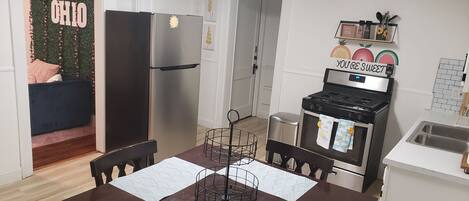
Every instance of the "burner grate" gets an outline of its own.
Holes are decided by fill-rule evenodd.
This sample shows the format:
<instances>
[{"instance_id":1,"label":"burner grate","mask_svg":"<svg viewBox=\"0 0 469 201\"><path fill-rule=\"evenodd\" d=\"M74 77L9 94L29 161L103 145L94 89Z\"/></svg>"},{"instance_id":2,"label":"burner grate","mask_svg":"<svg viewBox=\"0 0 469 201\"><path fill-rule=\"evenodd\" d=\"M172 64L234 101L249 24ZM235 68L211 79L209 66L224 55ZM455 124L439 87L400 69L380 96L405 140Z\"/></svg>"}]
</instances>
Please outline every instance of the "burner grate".
<instances>
[{"instance_id":1,"label":"burner grate","mask_svg":"<svg viewBox=\"0 0 469 201\"><path fill-rule=\"evenodd\" d=\"M385 105L385 101L380 99L376 99L369 97L357 96L359 95L349 93L324 91L314 94L309 96L321 103L327 103L358 110L369 110L371 111L379 109L383 105Z\"/></svg>"}]
</instances>

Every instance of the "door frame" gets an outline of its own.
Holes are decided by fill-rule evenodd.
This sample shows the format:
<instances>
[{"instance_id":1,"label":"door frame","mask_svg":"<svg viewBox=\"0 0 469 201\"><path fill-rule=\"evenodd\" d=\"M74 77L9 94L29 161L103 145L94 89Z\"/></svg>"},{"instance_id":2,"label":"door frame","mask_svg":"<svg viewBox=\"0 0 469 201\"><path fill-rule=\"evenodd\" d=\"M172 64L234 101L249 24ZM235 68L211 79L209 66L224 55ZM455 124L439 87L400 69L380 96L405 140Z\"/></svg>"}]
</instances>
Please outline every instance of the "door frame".
<instances>
[{"instance_id":1,"label":"door frame","mask_svg":"<svg viewBox=\"0 0 469 201\"><path fill-rule=\"evenodd\" d=\"M267 9L263 2L265 0L261 0L260 22L259 27L259 34L257 48L258 46L257 58L258 56L257 61L258 69L255 75L254 95L253 99L252 116L258 116L258 111L257 113L260 91L260 83L262 72L262 59L264 52L264 41L265 37L266 21L266 15Z\"/></svg>"},{"instance_id":2,"label":"door frame","mask_svg":"<svg viewBox=\"0 0 469 201\"><path fill-rule=\"evenodd\" d=\"M259 55L261 55L259 50L261 41L262 28L261 26L263 23L263 0L259 0L260 2L260 9L258 13L259 21L257 29L255 32L256 36L256 45L252 45L255 49L257 44L257 51L252 56L251 68L254 64L254 57L257 56L256 64L258 67L254 75L254 83L252 87L250 96L252 96L251 105L252 103L251 111L251 115L247 117L256 115L255 111L256 111L257 104L253 104L257 102L257 95L256 88L260 79L259 74L260 70L259 69L259 64L260 59ZM233 44L233 48L234 50L233 55L233 59L231 71L231 81L230 88L229 105L229 109L232 109L233 87L234 78L235 74L235 60L236 56L237 34L238 27L239 5L239 0L236 0L236 7L235 12L236 10L235 23L235 32Z\"/></svg>"},{"instance_id":3,"label":"door frame","mask_svg":"<svg viewBox=\"0 0 469 201\"><path fill-rule=\"evenodd\" d=\"M218 83L216 95L217 99L215 107L215 116L213 124L211 127L224 127L228 126L229 122L226 118L226 113L230 110L231 106L231 100L233 77L235 51L236 31L237 27L238 9L239 0L228 0L221 6L221 10L226 12L226 19L224 19L226 23L219 24L221 30L218 35L220 36L219 41L226 41L226 43L219 44L219 51L220 59L219 70L217 74L217 83Z\"/></svg>"},{"instance_id":4,"label":"door frame","mask_svg":"<svg viewBox=\"0 0 469 201\"><path fill-rule=\"evenodd\" d=\"M217 97L219 97L215 109L215 119L212 127L224 127L228 125L228 121L225 116L231 107L232 88L234 67L235 49L236 36L239 0L230 0L223 4L223 10L227 12L226 17L226 23L219 25L224 29L219 33L220 41L228 41L225 43L220 44L219 48L220 62L220 69L217 78L219 85L217 88ZM285 0L282 0L281 16L285 9L291 7L289 1ZM274 83L279 80L276 77L274 69ZM284 21L281 17L280 28L285 20ZM280 44L284 45L279 39L277 46ZM278 104L278 100L274 100L274 105ZM276 67L278 64L278 58L276 58ZM262 52L258 50L258 56ZM271 103L272 98L274 94L271 95ZM278 47L276 51L280 51ZM260 73L256 73L257 76ZM272 103L270 108L272 109Z\"/></svg>"},{"instance_id":5,"label":"door frame","mask_svg":"<svg viewBox=\"0 0 469 201\"><path fill-rule=\"evenodd\" d=\"M252 110L251 112L252 116L258 116L258 106L260 91L260 82L262 73L262 59L264 52L264 41L266 29L266 20L267 8L264 4L265 0L261 0L261 9L259 14L260 16L258 35L257 44L257 62L258 68L255 74L254 81L254 85L252 105ZM235 27L234 44L233 48L235 51L236 45L236 38L237 24L239 0L234 0L236 1L235 8L236 13L235 18ZM233 78L230 81L231 85L229 87L229 102L228 104L231 108L232 92L232 88ZM231 67L231 77L235 76L234 75L234 60L236 52L234 51L233 57L233 61ZM282 7L285 0L281 0L282 2Z\"/></svg>"},{"instance_id":6,"label":"door frame","mask_svg":"<svg viewBox=\"0 0 469 201\"><path fill-rule=\"evenodd\" d=\"M17 114L19 142L20 147L19 153L20 159L21 177L23 179L32 175L33 171L32 150L30 118L29 105L29 94L27 78L27 69L26 46L26 34L25 30L26 23L24 13L24 7L25 9L24 1L9 0L11 34L13 57L13 62L15 77L16 100L17 104Z\"/></svg>"}]
</instances>

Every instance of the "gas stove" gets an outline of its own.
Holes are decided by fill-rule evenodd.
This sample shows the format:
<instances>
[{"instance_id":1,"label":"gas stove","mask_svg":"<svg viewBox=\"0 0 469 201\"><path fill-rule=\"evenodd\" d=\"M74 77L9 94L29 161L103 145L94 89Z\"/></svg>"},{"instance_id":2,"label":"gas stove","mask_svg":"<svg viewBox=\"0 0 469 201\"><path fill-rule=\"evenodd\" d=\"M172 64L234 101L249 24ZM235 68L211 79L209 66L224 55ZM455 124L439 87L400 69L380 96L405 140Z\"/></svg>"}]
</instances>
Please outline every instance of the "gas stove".
<instances>
[{"instance_id":1,"label":"gas stove","mask_svg":"<svg viewBox=\"0 0 469 201\"><path fill-rule=\"evenodd\" d=\"M323 91L318 93L317 93L310 96L314 101L318 101L322 103L326 103L335 104L340 106L363 111L372 111L377 109L381 107L387 102L379 99L375 99L371 97L363 97L352 94L336 92Z\"/></svg>"},{"instance_id":2,"label":"gas stove","mask_svg":"<svg viewBox=\"0 0 469 201\"><path fill-rule=\"evenodd\" d=\"M375 114L388 107L390 102L392 85L392 79L388 78L381 78L373 76L357 74L343 71L338 71L327 69L326 76L324 83L323 91L313 94L303 98L302 107L303 109L320 114L325 114L339 118L348 119L365 123L369 123L373 122ZM365 88L359 88L366 85L367 77L371 79L381 79L388 80L388 82L381 82L387 84L387 87L379 87L386 90L377 91L369 90ZM348 78L348 80L342 80L341 84L334 83L333 81L338 79L331 76L339 76L343 78ZM359 82L362 86L355 84L357 82L353 80L357 76L362 77L363 82Z\"/></svg>"},{"instance_id":3,"label":"gas stove","mask_svg":"<svg viewBox=\"0 0 469 201\"><path fill-rule=\"evenodd\" d=\"M338 173L334 175L329 175L328 182L336 184L356 191L363 192L370 186L377 176L384 139L394 80L390 78L355 73L330 69L327 69L325 74L323 90L302 99L302 108L297 146L301 147L334 160L334 166L333 171ZM341 152L333 149L333 145L340 119L350 120L354 122L353 143L353 147L345 152ZM326 115L334 118L334 122L332 128L331 139L328 149L318 145L317 142L321 115Z\"/></svg>"}]
</instances>

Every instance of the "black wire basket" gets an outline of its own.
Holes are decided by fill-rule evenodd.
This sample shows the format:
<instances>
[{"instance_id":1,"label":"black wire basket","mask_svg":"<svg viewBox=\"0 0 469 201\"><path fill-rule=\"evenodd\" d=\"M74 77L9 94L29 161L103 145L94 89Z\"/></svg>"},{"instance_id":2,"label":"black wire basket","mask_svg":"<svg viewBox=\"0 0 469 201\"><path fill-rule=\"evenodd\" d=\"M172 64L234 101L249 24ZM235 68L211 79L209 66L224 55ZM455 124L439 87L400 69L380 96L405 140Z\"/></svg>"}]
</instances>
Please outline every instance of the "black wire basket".
<instances>
[{"instance_id":1,"label":"black wire basket","mask_svg":"<svg viewBox=\"0 0 469 201\"><path fill-rule=\"evenodd\" d=\"M215 129L212 129L206 132L205 138L204 149L204 153L206 157L210 158L210 160L218 162L221 165L228 165L229 150L231 145L231 154L230 162L235 162L234 166L235 165L244 165L249 163L253 161L256 156L257 148L257 142L258 140L256 135L247 131L242 130L234 128L233 127L232 144L229 144L231 129L229 128L219 128Z\"/></svg>"},{"instance_id":2,"label":"black wire basket","mask_svg":"<svg viewBox=\"0 0 469 201\"><path fill-rule=\"evenodd\" d=\"M227 115L228 120L230 123L230 128L220 128L207 131L205 138L204 149L204 153L210 160L218 162L223 167L205 169L199 172L196 178L195 193L196 200L213 201L252 201L257 200L257 194L259 182L257 177L250 172L238 166L248 164L254 160L256 155L258 137L254 134L249 132L234 128L234 124L239 121L239 113L235 110L230 110ZM225 167L224 171L216 173L216 171Z\"/></svg>"},{"instance_id":3,"label":"black wire basket","mask_svg":"<svg viewBox=\"0 0 469 201\"><path fill-rule=\"evenodd\" d=\"M248 171L237 167L231 166L229 172L228 187L225 192L226 181L227 177L223 174L214 173L218 169L222 168L211 168L205 169L199 172L196 177L196 189L195 189L197 201L223 201L227 200L234 201L253 201L257 200L257 191L259 183L258 179L255 175Z\"/></svg>"}]
</instances>

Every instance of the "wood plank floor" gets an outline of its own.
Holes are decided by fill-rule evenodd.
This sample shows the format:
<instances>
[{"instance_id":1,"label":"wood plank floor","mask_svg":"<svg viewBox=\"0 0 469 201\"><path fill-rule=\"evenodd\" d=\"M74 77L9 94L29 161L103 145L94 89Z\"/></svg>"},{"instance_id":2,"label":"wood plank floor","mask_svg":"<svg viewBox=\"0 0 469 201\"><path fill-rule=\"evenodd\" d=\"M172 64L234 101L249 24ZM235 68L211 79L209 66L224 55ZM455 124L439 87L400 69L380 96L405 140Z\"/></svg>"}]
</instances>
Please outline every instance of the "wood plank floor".
<instances>
[{"instance_id":1,"label":"wood plank floor","mask_svg":"<svg viewBox=\"0 0 469 201\"><path fill-rule=\"evenodd\" d=\"M49 165L41 168L35 171L34 175L22 181L12 184L4 186L0 186L0 201L20 201L51 200L62 200L90 189L94 188L94 181L91 176L89 168L89 161L101 155L101 153L93 152L87 154ZM258 150L256 158L263 161L265 157L265 146L267 130L267 120L252 117L241 121L237 125L238 128L255 133L258 137ZM199 127L198 130L197 143L198 145L203 143L205 132L210 129ZM378 190L381 185L378 181L374 188L371 188L367 194L378 195Z\"/></svg>"},{"instance_id":2,"label":"wood plank floor","mask_svg":"<svg viewBox=\"0 0 469 201\"><path fill-rule=\"evenodd\" d=\"M29 201L42 200L46 201L53 200L62 200L95 187L94 181L91 176L89 168L89 162L102 154L96 152L86 154L42 167L34 172L33 176L29 177L22 181L4 186L0 186L0 201ZM256 118L249 118L240 122L236 125L241 129L256 133L259 137L258 158L262 160L265 156L265 139L267 131L267 120ZM204 134L209 129L202 127L198 127L197 145L203 144L204 139Z\"/></svg>"},{"instance_id":3,"label":"wood plank floor","mask_svg":"<svg viewBox=\"0 0 469 201\"><path fill-rule=\"evenodd\" d=\"M33 166L35 170L40 168L43 166L74 157L75 156L79 156L91 152L95 151L95 139L96 139L95 135L89 135L80 137L68 139L62 142L47 145L39 147L32 148L33 160Z\"/></svg>"}]
</instances>

